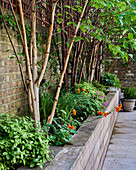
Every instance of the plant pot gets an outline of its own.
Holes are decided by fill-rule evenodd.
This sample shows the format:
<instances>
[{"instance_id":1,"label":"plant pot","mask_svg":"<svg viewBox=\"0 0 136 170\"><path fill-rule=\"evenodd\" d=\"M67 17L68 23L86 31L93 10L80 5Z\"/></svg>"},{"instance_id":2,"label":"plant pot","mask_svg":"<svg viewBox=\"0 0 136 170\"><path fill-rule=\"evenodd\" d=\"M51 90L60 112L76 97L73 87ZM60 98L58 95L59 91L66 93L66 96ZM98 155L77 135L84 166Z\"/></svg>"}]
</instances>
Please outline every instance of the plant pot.
<instances>
[{"instance_id":1,"label":"plant pot","mask_svg":"<svg viewBox=\"0 0 136 170\"><path fill-rule=\"evenodd\" d=\"M136 99L135 101L135 99L121 99L123 108L123 112L124 111L132 112L134 108L135 104Z\"/></svg>"}]
</instances>

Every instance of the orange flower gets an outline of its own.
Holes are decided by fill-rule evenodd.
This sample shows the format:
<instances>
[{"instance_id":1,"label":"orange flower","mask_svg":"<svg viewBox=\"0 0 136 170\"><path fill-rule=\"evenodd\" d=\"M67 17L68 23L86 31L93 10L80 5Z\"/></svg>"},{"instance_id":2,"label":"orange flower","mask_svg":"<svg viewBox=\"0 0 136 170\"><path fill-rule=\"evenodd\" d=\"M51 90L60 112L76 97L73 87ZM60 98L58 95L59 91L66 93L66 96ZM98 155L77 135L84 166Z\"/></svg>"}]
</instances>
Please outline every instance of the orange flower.
<instances>
[{"instance_id":1,"label":"orange flower","mask_svg":"<svg viewBox=\"0 0 136 170\"><path fill-rule=\"evenodd\" d=\"M87 92L86 92L87 94L89 93Z\"/></svg>"},{"instance_id":2,"label":"orange flower","mask_svg":"<svg viewBox=\"0 0 136 170\"><path fill-rule=\"evenodd\" d=\"M120 107L116 107L116 112L118 112L122 109Z\"/></svg>"},{"instance_id":3,"label":"orange flower","mask_svg":"<svg viewBox=\"0 0 136 170\"><path fill-rule=\"evenodd\" d=\"M73 111L73 115L76 115L76 111L74 109Z\"/></svg>"},{"instance_id":4,"label":"orange flower","mask_svg":"<svg viewBox=\"0 0 136 170\"><path fill-rule=\"evenodd\" d=\"M70 126L72 125L68 125L69 130L70 129L74 129L74 125Z\"/></svg>"},{"instance_id":5,"label":"orange flower","mask_svg":"<svg viewBox=\"0 0 136 170\"><path fill-rule=\"evenodd\" d=\"M78 89L78 93L80 93L80 89Z\"/></svg>"},{"instance_id":6,"label":"orange flower","mask_svg":"<svg viewBox=\"0 0 136 170\"><path fill-rule=\"evenodd\" d=\"M100 115L103 115L103 112L100 111L96 112Z\"/></svg>"},{"instance_id":7,"label":"orange flower","mask_svg":"<svg viewBox=\"0 0 136 170\"><path fill-rule=\"evenodd\" d=\"M85 91L85 89L82 89L82 91Z\"/></svg>"},{"instance_id":8,"label":"orange flower","mask_svg":"<svg viewBox=\"0 0 136 170\"><path fill-rule=\"evenodd\" d=\"M71 129L74 129L74 125L73 126L72 124Z\"/></svg>"},{"instance_id":9,"label":"orange flower","mask_svg":"<svg viewBox=\"0 0 136 170\"><path fill-rule=\"evenodd\" d=\"M106 117L109 115L109 112L108 112L103 115Z\"/></svg>"},{"instance_id":10,"label":"orange flower","mask_svg":"<svg viewBox=\"0 0 136 170\"><path fill-rule=\"evenodd\" d=\"M119 104L120 109L122 106L122 104Z\"/></svg>"},{"instance_id":11,"label":"orange flower","mask_svg":"<svg viewBox=\"0 0 136 170\"><path fill-rule=\"evenodd\" d=\"M68 125L68 128L71 129L71 125Z\"/></svg>"}]
</instances>

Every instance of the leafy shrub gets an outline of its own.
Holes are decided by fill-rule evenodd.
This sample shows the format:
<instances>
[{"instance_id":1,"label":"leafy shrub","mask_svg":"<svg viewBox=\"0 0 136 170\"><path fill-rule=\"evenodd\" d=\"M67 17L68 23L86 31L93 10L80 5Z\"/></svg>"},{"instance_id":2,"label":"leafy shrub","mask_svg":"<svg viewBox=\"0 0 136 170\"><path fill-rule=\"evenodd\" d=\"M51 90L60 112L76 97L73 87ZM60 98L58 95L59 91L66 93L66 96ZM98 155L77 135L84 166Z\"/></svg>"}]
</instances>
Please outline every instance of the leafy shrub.
<instances>
[{"instance_id":1,"label":"leafy shrub","mask_svg":"<svg viewBox=\"0 0 136 170\"><path fill-rule=\"evenodd\" d=\"M97 115L97 111L104 109L104 107L103 103L106 102L106 98L104 93L93 86L92 84L84 82L84 83L76 85L76 87L75 91L69 91L61 94L59 98L55 114L55 118L53 120L53 126L52 124L49 132L49 136L51 144L56 145L62 145L66 143L71 142L72 136L72 134L76 133L76 129L80 126L82 121L86 119L88 115ZM43 110L45 109L45 115L49 115L51 111L50 110L51 106L53 101L53 99L52 95L48 93L43 93L41 102L43 102L44 100L45 105L41 104ZM44 124L44 128L46 128L46 126L47 116L45 116L45 120L43 120ZM73 125L75 129L69 129L68 125ZM77 115L73 115L73 110L75 110ZM45 106L50 107L50 108L44 108L47 107ZM79 89L80 93L78 91Z\"/></svg>"},{"instance_id":2,"label":"leafy shrub","mask_svg":"<svg viewBox=\"0 0 136 170\"><path fill-rule=\"evenodd\" d=\"M76 88L75 92L71 91L69 91L65 93L61 93L61 94L58 101L55 115L57 116L55 117L59 117L61 112L59 111L63 110L67 113L71 112L72 109L75 109L79 115L78 119L83 116L92 115L96 115L97 111L101 109L102 109L103 105L101 104L106 101L106 98L104 93L93 86L92 84L84 82L85 83L79 84L76 87ZM53 96L51 94L47 92L43 92L42 96L41 97L41 109L40 109L45 116L44 117L44 118L46 121L48 116L51 112L53 100ZM78 93L77 91L78 87L81 91L81 93ZM85 90L83 93L82 89L86 89ZM63 117L63 114L60 116Z\"/></svg>"},{"instance_id":3,"label":"leafy shrub","mask_svg":"<svg viewBox=\"0 0 136 170\"><path fill-rule=\"evenodd\" d=\"M40 98L40 112L41 118L42 120L45 119L46 121L51 112L53 104L53 97L48 91L46 92L42 92L42 94Z\"/></svg>"},{"instance_id":4,"label":"leafy shrub","mask_svg":"<svg viewBox=\"0 0 136 170\"><path fill-rule=\"evenodd\" d=\"M63 110L61 110L59 116L60 114L60 116L53 119L53 125L51 127L51 132L50 130L49 135L50 143L54 145L63 145L67 143L72 142L72 135L75 133L77 133L76 130L79 125L81 126L81 123L75 119L77 118L73 116L72 117L72 113L68 113ZM71 129L67 126L69 125L73 125L73 129ZM63 117L61 117L62 115L63 112Z\"/></svg>"},{"instance_id":5,"label":"leafy shrub","mask_svg":"<svg viewBox=\"0 0 136 170\"><path fill-rule=\"evenodd\" d=\"M16 116L14 116L2 114L3 115L0 115L0 162L0 169L2 170L15 169L22 164L25 165L30 165L28 166L33 167L36 165L42 166L47 160L50 160L49 154L49 150L48 139L45 138L45 133L36 126L35 122L31 118L27 117L20 118Z\"/></svg>"},{"instance_id":6,"label":"leafy shrub","mask_svg":"<svg viewBox=\"0 0 136 170\"><path fill-rule=\"evenodd\" d=\"M128 87L127 86L124 90L124 98L129 99L136 99L136 88Z\"/></svg>"},{"instance_id":7,"label":"leafy shrub","mask_svg":"<svg viewBox=\"0 0 136 170\"><path fill-rule=\"evenodd\" d=\"M106 86L114 86L114 87L119 89L120 88L121 88L119 79L116 77L118 76L110 73L108 73L107 72L103 75L105 76L101 76L101 84L105 85Z\"/></svg>"},{"instance_id":8,"label":"leafy shrub","mask_svg":"<svg viewBox=\"0 0 136 170\"><path fill-rule=\"evenodd\" d=\"M96 81L93 81L92 83L94 87L98 89L98 90L104 92L102 93L107 94L109 92L107 91L109 88L109 86L107 86L103 85Z\"/></svg>"}]
</instances>

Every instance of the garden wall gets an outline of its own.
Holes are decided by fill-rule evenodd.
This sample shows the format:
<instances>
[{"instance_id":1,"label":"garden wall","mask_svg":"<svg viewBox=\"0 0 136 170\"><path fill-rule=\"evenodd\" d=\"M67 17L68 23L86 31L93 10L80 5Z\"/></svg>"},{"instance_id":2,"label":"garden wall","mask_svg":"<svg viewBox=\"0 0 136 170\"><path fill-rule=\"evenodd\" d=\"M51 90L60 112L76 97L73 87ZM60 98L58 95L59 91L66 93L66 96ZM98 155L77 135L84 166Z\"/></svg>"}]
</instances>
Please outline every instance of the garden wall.
<instances>
[{"instance_id":1,"label":"garden wall","mask_svg":"<svg viewBox=\"0 0 136 170\"><path fill-rule=\"evenodd\" d=\"M121 84L122 88L127 87L136 87L136 61L135 63L136 59L136 52L134 52L133 55L134 60L132 61L129 57L128 62L124 61L123 61L119 58L115 59L117 58L108 58L108 61L112 61L110 62L113 63L115 60L115 64L112 68L111 73L116 74L121 82ZM106 65L107 68L112 67L110 66L113 64L109 65ZM109 69L105 69L107 70Z\"/></svg>"},{"instance_id":2,"label":"garden wall","mask_svg":"<svg viewBox=\"0 0 136 170\"><path fill-rule=\"evenodd\" d=\"M19 68L16 58L12 59L9 58L14 54L10 43L5 29L1 23L0 28L0 113L5 113L7 112L15 114L24 114L25 109L26 111L27 103L27 96L24 90L24 89ZM17 33L11 28L13 27L9 27L8 29L11 35L12 40L18 53L22 53L23 50L21 45L17 37L16 36ZM37 25L37 32L41 32L46 35L47 33L47 29L44 28L39 25ZM50 75L51 70L48 70L48 72L46 75L46 80L51 79L51 73ZM25 62L21 62L23 63L23 71L25 75L26 79L26 71ZM26 25L30 25L30 21L28 19L24 22L26 22ZM3 11L7 14L6 15L11 12L7 10L6 10ZM10 50L7 52L5 51Z\"/></svg>"},{"instance_id":3,"label":"garden wall","mask_svg":"<svg viewBox=\"0 0 136 170\"><path fill-rule=\"evenodd\" d=\"M109 143L112 132L117 116L116 110L115 107L118 106L119 98L119 91L110 91L108 95L107 94L108 104L106 111L111 111L111 114L106 117L100 118L102 119L96 119L99 117L94 116L90 116L83 125L79 128L78 133L73 136L73 144L71 145L66 145L58 152L53 160L49 165L45 165L43 169L46 170L101 170ZM38 170L40 168L34 168ZM25 168L21 169L19 170L25 170L23 169Z\"/></svg>"}]
</instances>

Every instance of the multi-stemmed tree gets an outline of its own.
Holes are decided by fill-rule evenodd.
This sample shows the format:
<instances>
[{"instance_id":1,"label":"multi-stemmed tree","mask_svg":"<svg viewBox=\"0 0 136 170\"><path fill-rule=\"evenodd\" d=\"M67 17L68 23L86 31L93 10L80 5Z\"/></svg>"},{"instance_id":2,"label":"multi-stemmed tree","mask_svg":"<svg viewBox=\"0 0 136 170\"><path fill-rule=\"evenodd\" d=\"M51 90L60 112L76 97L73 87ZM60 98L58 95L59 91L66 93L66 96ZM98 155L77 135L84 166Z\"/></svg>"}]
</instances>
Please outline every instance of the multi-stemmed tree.
<instances>
[{"instance_id":1,"label":"multi-stemmed tree","mask_svg":"<svg viewBox=\"0 0 136 170\"><path fill-rule=\"evenodd\" d=\"M47 123L51 124L54 116L55 110L62 85L67 91L69 87L74 88L76 83L80 83L83 73L87 75L86 79L90 82L95 79L99 80L102 60L104 60L104 55L105 51L103 51L104 47L111 51L112 55L121 57L127 59L128 55L132 58L132 54L128 53L130 47L132 50L136 49L135 34L136 36L136 28L135 24L136 18L136 5L135 0L111 0L106 1L102 0L98 1L94 0L75 0L74 2L70 0L65 1L61 0L47 1L39 1L42 5L42 11L46 13L46 8L50 8L50 15L47 15L47 19L50 21L47 38L44 57L39 75L37 66L38 68L36 33L36 5L37 1L33 0L31 4L31 35L30 48L28 45L21 0L18 1L19 5L21 24L22 28L20 28L13 8L10 0L8 0L11 7L22 43L26 60L27 70L29 81L27 85L23 75L21 64L9 34L6 22L2 12L2 8L0 7L3 20L10 40L19 64L23 82L28 95L29 103L29 107L32 114L37 123L40 123L39 102L39 88L45 72L50 54L50 50L56 49L52 52L56 55L57 63L59 66L60 74L60 78L51 114L48 119Z\"/></svg>"}]
</instances>

